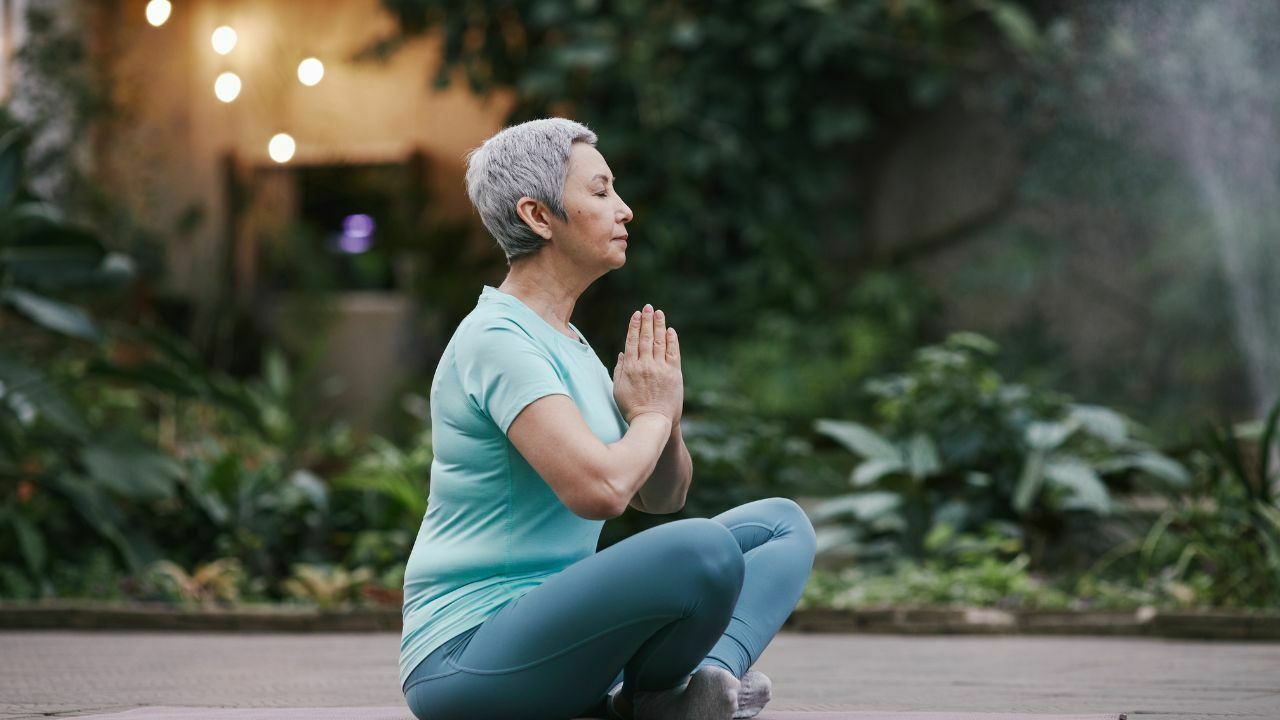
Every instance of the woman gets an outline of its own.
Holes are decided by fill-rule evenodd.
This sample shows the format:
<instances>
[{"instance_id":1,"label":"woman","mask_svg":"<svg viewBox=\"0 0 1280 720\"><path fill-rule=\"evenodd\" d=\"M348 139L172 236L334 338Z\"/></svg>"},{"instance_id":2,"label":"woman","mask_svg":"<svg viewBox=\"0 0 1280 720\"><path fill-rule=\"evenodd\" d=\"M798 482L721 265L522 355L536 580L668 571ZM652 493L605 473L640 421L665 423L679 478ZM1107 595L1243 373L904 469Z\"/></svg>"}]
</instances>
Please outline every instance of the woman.
<instances>
[{"instance_id":1,"label":"woman","mask_svg":"<svg viewBox=\"0 0 1280 720\"><path fill-rule=\"evenodd\" d=\"M712 518L681 519L650 529L595 553L602 523L631 507L645 513L672 513L682 508L691 477L691 462L680 432L683 392L679 339L662 312L648 305L633 314L612 376L569 318L581 293L598 277L625 264L631 211L616 192L609 167L595 147L596 136L582 124L559 118L531 121L502 130L469 155L466 180L469 197L508 258L510 272L498 289L485 285L474 310L461 322L442 355L430 389L433 450L428 509L406 568L400 681L411 711L422 720L562 720L579 716L675 720L747 718L757 714L770 697L768 677L750 669L798 602L812 565L816 541L812 525L796 503L781 497L752 502Z\"/></svg>"}]
</instances>

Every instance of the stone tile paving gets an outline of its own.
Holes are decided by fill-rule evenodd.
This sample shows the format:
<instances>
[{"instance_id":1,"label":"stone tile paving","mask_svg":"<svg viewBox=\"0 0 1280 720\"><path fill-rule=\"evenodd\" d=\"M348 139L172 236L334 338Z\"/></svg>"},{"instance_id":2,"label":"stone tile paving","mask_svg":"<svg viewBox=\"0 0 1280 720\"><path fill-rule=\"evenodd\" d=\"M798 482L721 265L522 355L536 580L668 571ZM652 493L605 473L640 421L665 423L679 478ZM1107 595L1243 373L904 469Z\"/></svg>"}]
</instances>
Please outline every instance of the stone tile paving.
<instances>
[{"instance_id":1,"label":"stone tile paving","mask_svg":"<svg viewBox=\"0 0 1280 720\"><path fill-rule=\"evenodd\" d=\"M1015 712L1051 714L1127 712L1132 720L1188 720L1192 718L1280 719L1280 644L1097 637L1007 636L922 636L782 633L768 648L756 666L773 678L775 694L769 710L837 710ZM399 634L236 634L218 633L27 631L0 633L0 720L87 715L151 705L230 707L377 706L403 703L395 680Z\"/></svg>"}]
</instances>

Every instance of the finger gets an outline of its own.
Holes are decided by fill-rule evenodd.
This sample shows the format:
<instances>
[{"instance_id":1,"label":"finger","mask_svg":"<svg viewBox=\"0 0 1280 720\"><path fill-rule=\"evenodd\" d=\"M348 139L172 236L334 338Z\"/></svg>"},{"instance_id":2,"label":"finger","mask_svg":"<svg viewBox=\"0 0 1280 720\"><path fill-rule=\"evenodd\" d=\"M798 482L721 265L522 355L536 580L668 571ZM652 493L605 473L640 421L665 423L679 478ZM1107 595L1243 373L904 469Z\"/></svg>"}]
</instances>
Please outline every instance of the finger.
<instances>
[{"instance_id":1,"label":"finger","mask_svg":"<svg viewBox=\"0 0 1280 720\"><path fill-rule=\"evenodd\" d=\"M680 350L678 337L675 328L668 328L666 332L667 337L666 348L666 357L667 361L678 365L680 362Z\"/></svg>"},{"instance_id":2,"label":"finger","mask_svg":"<svg viewBox=\"0 0 1280 720\"><path fill-rule=\"evenodd\" d=\"M654 314L654 325L653 356L657 359L665 359L666 351L666 339L667 335L666 331L665 314L660 310L656 310Z\"/></svg>"},{"instance_id":3,"label":"finger","mask_svg":"<svg viewBox=\"0 0 1280 720\"><path fill-rule=\"evenodd\" d=\"M643 310L643 314L639 334L639 344L638 353L640 357L647 358L652 356L653 330L653 309L651 304L646 304Z\"/></svg>"},{"instance_id":4,"label":"finger","mask_svg":"<svg viewBox=\"0 0 1280 720\"><path fill-rule=\"evenodd\" d=\"M625 345L625 353L628 358L637 358L638 350L639 332L641 316L641 312L637 311L632 316L629 325Z\"/></svg>"}]
</instances>

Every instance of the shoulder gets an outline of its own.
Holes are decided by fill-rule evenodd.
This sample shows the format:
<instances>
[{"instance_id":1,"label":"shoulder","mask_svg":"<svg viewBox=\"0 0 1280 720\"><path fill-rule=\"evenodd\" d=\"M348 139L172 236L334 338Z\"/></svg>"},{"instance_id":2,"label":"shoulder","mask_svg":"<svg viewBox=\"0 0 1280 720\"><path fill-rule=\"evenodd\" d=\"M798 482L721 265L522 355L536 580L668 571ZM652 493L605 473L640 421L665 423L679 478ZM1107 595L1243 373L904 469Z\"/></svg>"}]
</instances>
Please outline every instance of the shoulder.
<instances>
[{"instance_id":1,"label":"shoulder","mask_svg":"<svg viewBox=\"0 0 1280 720\"><path fill-rule=\"evenodd\" d=\"M536 340L532 333L515 318L506 314L491 312L471 314L460 324L455 334L455 340L461 353L469 353L499 350L507 346L518 347L535 344Z\"/></svg>"},{"instance_id":2,"label":"shoulder","mask_svg":"<svg viewBox=\"0 0 1280 720\"><path fill-rule=\"evenodd\" d=\"M528 365L536 359L538 368L545 365L555 366L559 364L555 347L519 318L500 313L470 315L459 327L454 339L455 347L454 361L462 370L505 369L515 371Z\"/></svg>"}]
</instances>

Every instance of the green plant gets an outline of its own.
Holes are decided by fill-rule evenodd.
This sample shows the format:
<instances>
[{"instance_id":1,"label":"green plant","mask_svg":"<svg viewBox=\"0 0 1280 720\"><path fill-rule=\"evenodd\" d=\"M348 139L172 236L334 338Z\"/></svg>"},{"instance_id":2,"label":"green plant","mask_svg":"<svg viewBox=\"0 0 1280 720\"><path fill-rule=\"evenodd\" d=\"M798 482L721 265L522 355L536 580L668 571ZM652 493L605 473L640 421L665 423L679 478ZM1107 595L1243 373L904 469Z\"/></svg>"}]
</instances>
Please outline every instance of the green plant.
<instances>
[{"instance_id":1,"label":"green plant","mask_svg":"<svg viewBox=\"0 0 1280 720\"><path fill-rule=\"evenodd\" d=\"M1005 382L993 366L997 345L978 335L959 332L942 344L919 349L906 373L869 381L866 388L877 398L874 411L880 431L856 422L819 419L815 430L836 440L861 458L848 477L856 492L829 499L811 511L815 524L843 517L853 520L824 527L819 532L819 552L851 547L861 560L882 560L901 552L918 559L928 554L924 540L932 527L945 521L961 530L974 529L991 520L1011 521L1018 527L1036 565L1069 511L1105 515L1112 510L1111 494L1103 477L1132 474L1174 485L1186 484L1186 469L1136 436L1133 422L1108 408L1074 404L1066 396Z\"/></svg>"},{"instance_id":2,"label":"green plant","mask_svg":"<svg viewBox=\"0 0 1280 720\"><path fill-rule=\"evenodd\" d=\"M770 309L744 325L742 334L714 342L688 346L683 362L687 387L738 398L747 413L760 417L808 425L812 418L850 412L866 404L860 389L861 379L884 372L906 359L923 335L925 322L936 302L909 273L868 272L849 288L844 302L819 313L789 314Z\"/></svg>"},{"instance_id":3,"label":"green plant","mask_svg":"<svg viewBox=\"0 0 1280 720\"><path fill-rule=\"evenodd\" d=\"M982 533L957 533L947 522L935 525L924 542L929 556L922 562L899 557L886 572L855 566L836 571L817 571L806 588L799 607L847 607L956 605L971 607L993 607L1009 609L1064 608L1071 604L1071 597L1048 580L1029 571L1030 558L1024 550L1016 527L994 522L984 527Z\"/></svg>"},{"instance_id":4,"label":"green plant","mask_svg":"<svg viewBox=\"0 0 1280 720\"><path fill-rule=\"evenodd\" d=\"M407 528L415 531L427 509L430 470L434 456L431 443L430 427L423 429L407 450L402 449L382 438L370 438L367 451L355 458L348 469L335 477L332 482L333 489L369 492L390 500L397 512L396 517L377 527L392 527Z\"/></svg>"},{"instance_id":5,"label":"green plant","mask_svg":"<svg viewBox=\"0 0 1280 720\"><path fill-rule=\"evenodd\" d=\"M1220 607L1273 607L1280 602L1280 500L1277 489L1280 476L1274 469L1274 445L1280 425L1280 401L1253 434L1226 425L1209 428L1203 448L1196 453L1197 470L1193 484L1181 492L1167 494L1169 506L1143 535L1118 545L1095 563L1094 573L1099 575L1123 558L1136 558L1136 571L1144 582L1175 586L1187 603ZM1256 457L1250 458L1244 445L1249 435L1256 441Z\"/></svg>"},{"instance_id":6,"label":"green plant","mask_svg":"<svg viewBox=\"0 0 1280 720\"><path fill-rule=\"evenodd\" d=\"M330 565L297 563L293 567L293 576L283 582L282 589L285 597L313 603L322 608L330 608L342 606L358 601L362 596L362 588L373 580L374 574L370 568L362 567L351 570Z\"/></svg>"},{"instance_id":7,"label":"green plant","mask_svg":"<svg viewBox=\"0 0 1280 720\"><path fill-rule=\"evenodd\" d=\"M1021 100L1040 85L1027 82L1032 70L1054 55L1054 37L1028 3L1008 0L764 3L511 3L494 0L383 0L400 30L372 45L365 57L383 60L412 37L432 31L442 37L435 78L440 87L464 78L476 93L502 92L513 100L506 123L567 113L593 127L612 166L627 169L619 188L645 225L646 251L629 260L627 271L602 278L601 302L583 303L582 312L607 317L656 298L667 308L700 308L679 324L683 337L724 336L768 308L796 316L820 312L879 248L869 248L855 229L861 210L857 191L878 163L860 161L863 150L884 148L909 119L963 93L997 103Z\"/></svg>"},{"instance_id":8,"label":"green plant","mask_svg":"<svg viewBox=\"0 0 1280 720\"><path fill-rule=\"evenodd\" d=\"M146 568L143 574L144 582L162 597L175 602L207 604L217 602L233 603L240 599L241 590L246 582L246 576L242 565L237 558L222 558L199 566L189 573L177 564L167 560L157 561Z\"/></svg>"},{"instance_id":9,"label":"green plant","mask_svg":"<svg viewBox=\"0 0 1280 720\"><path fill-rule=\"evenodd\" d=\"M826 455L814 451L813 444L785 420L761 417L743 397L714 390L699 390L690 393L680 429L692 460L694 477L683 509L672 515L651 515L630 511L605 525L600 544L601 549L649 527L682 517L711 517L738 505L774 495L790 496L822 493L838 486L839 479Z\"/></svg>"},{"instance_id":10,"label":"green plant","mask_svg":"<svg viewBox=\"0 0 1280 720\"><path fill-rule=\"evenodd\" d=\"M329 519L329 492L326 484L314 474L304 469L290 471L268 452L262 456L244 458L232 448L210 447L210 455L189 459L190 475L186 488L204 518L214 528L213 553L241 559L252 576L270 581L284 575L284 564L288 558L320 559L327 554Z\"/></svg>"},{"instance_id":11,"label":"green plant","mask_svg":"<svg viewBox=\"0 0 1280 720\"><path fill-rule=\"evenodd\" d=\"M135 507L172 499L181 468L138 435L116 427L91 423L81 405L63 389L86 377L84 355L98 351L106 335L94 318L73 301L85 293L119 288L133 277L132 263L126 256L108 251L93 230L71 222L27 189L23 159L24 133L19 129L9 129L0 136L0 324L6 340L0 359L0 527L10 539L0 544L0 557L17 560L38 584L42 595L56 591L49 579L50 560L77 546L83 525L115 547L130 568L136 570L160 554L146 531L129 521ZM82 525L69 520L76 513L85 521Z\"/></svg>"}]
</instances>

